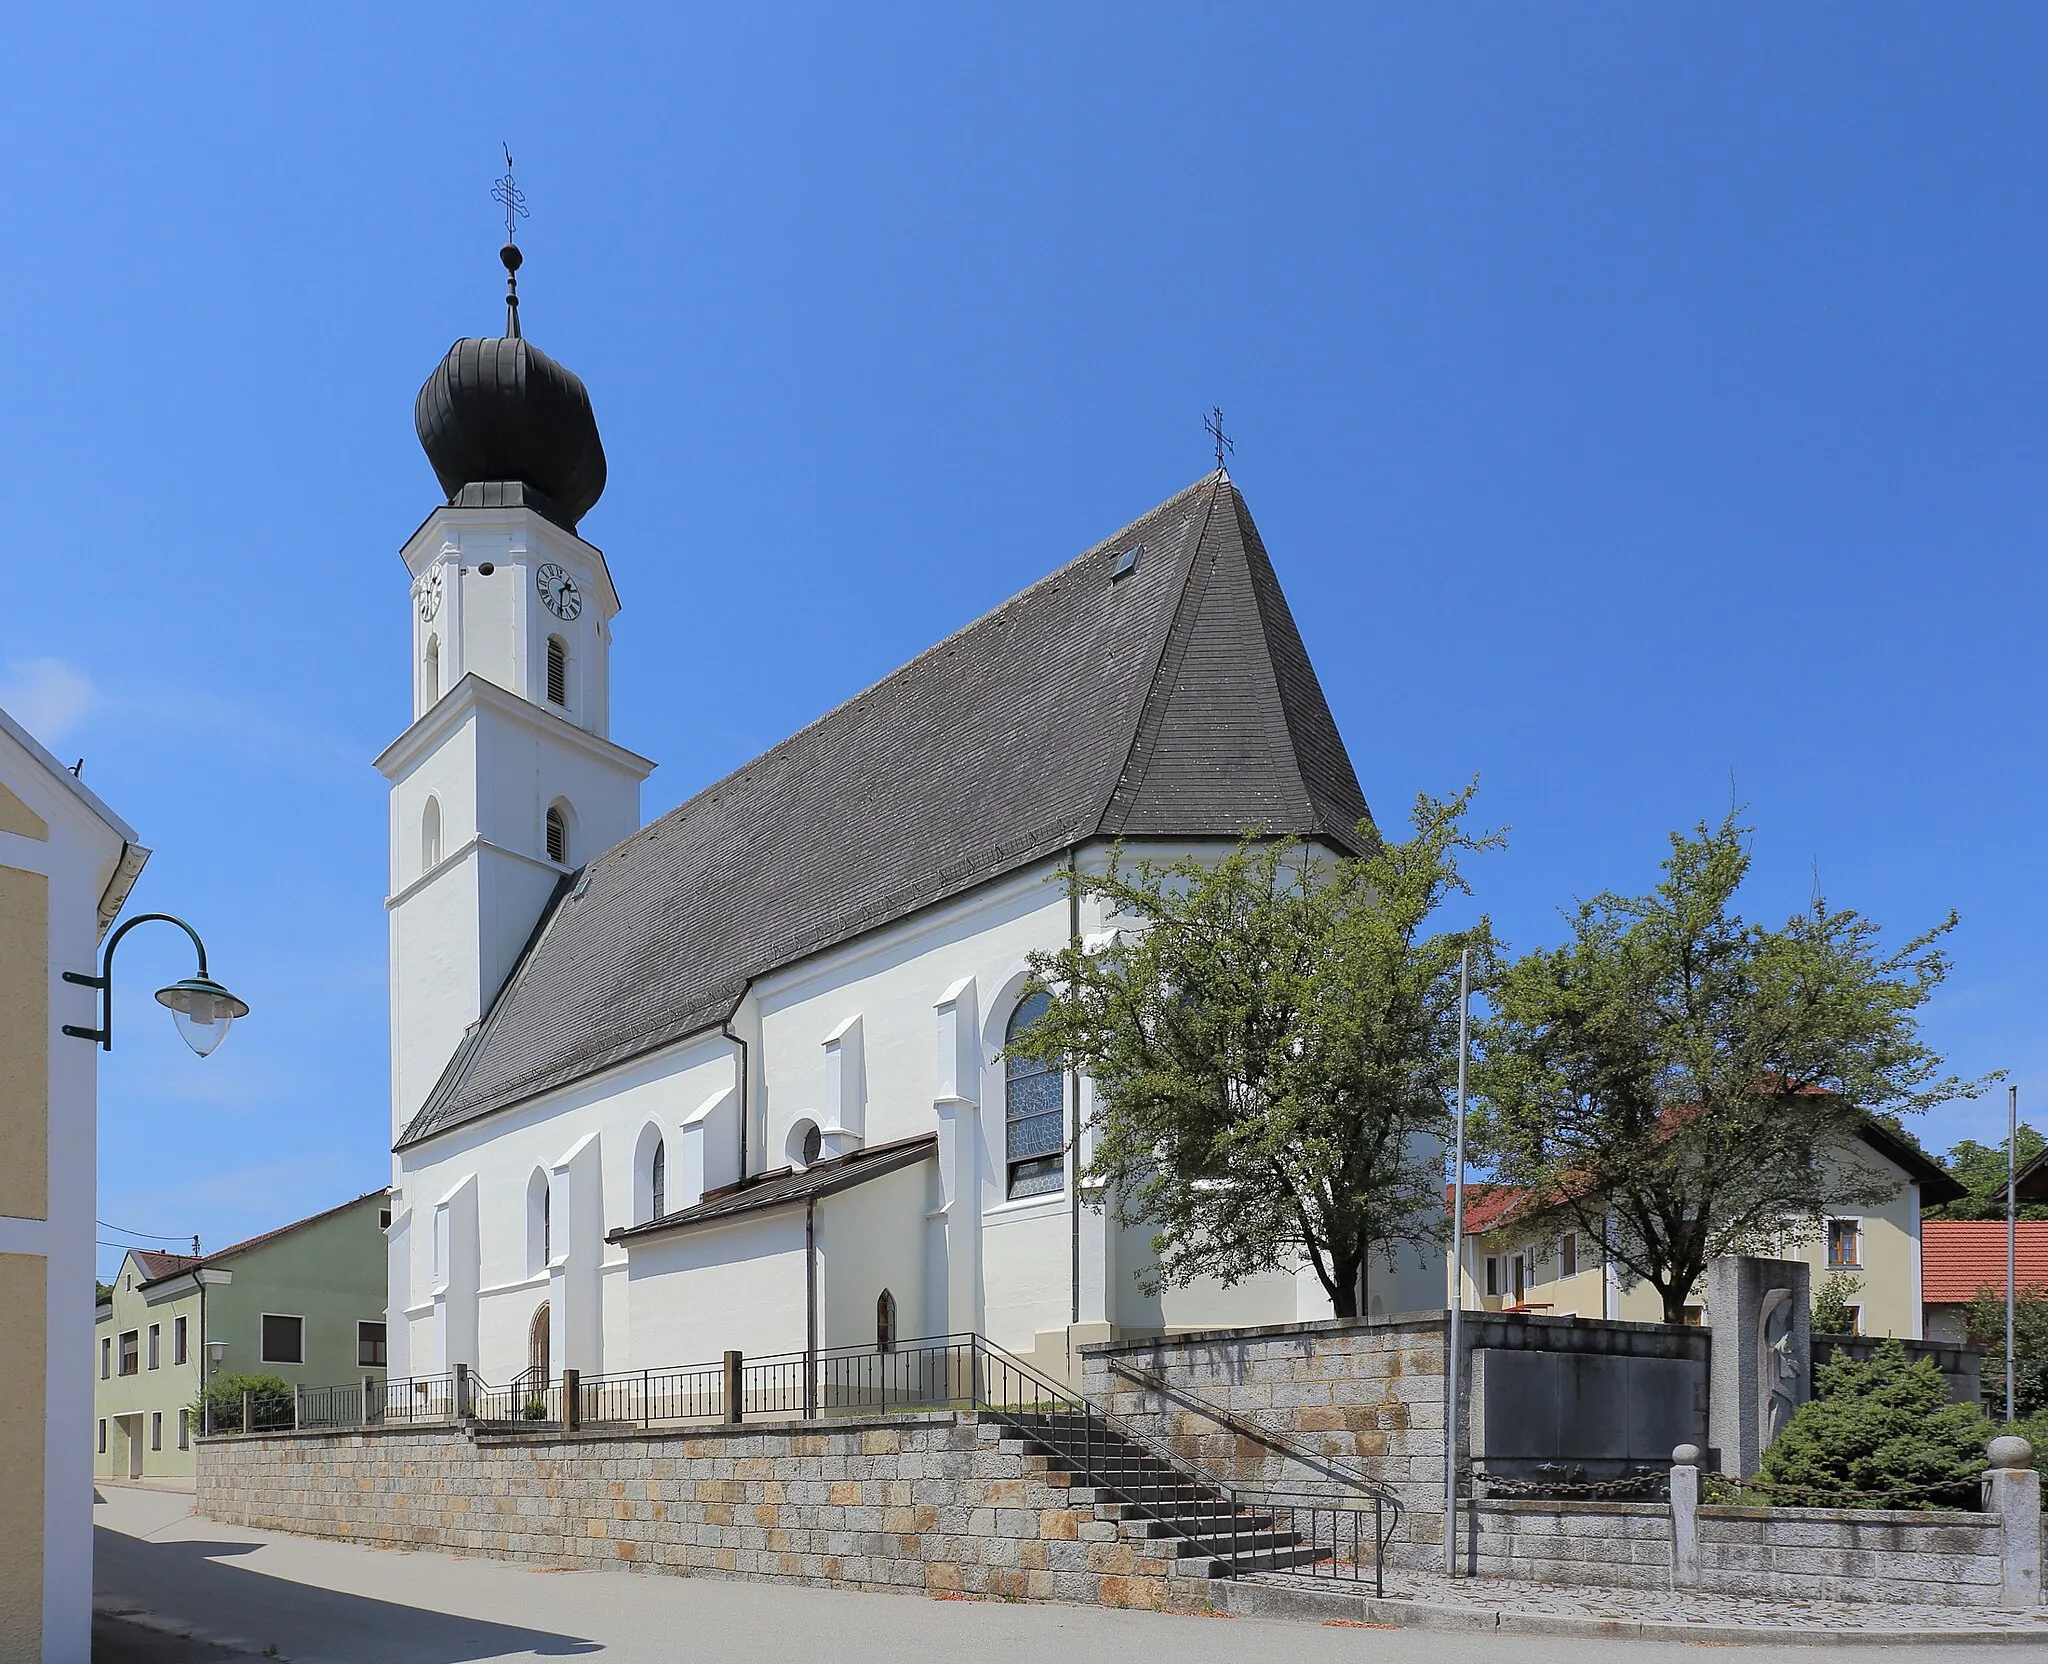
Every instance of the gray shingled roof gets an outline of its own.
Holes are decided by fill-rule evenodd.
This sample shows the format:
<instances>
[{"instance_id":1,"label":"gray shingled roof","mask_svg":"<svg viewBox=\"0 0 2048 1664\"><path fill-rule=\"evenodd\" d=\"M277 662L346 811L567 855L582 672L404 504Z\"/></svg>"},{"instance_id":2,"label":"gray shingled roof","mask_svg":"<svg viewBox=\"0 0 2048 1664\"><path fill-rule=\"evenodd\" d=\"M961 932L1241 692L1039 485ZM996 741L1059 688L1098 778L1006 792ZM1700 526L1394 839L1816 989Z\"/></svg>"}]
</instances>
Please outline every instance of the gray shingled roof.
<instances>
[{"instance_id":1,"label":"gray shingled roof","mask_svg":"<svg viewBox=\"0 0 2048 1664\"><path fill-rule=\"evenodd\" d=\"M1235 485L1221 471L1199 482L594 860L556 896L515 972L398 1141L400 1148L724 1022L751 980L833 944L1097 836L1233 836L1254 826L1352 844L1367 809L1346 751L1251 517ZM1136 570L1112 580L1119 555L1141 546Z\"/></svg>"},{"instance_id":2,"label":"gray shingled roof","mask_svg":"<svg viewBox=\"0 0 2048 1664\"><path fill-rule=\"evenodd\" d=\"M801 1170L786 1168L759 1175L711 1194L702 1202L641 1224L613 1229L606 1238L610 1242L633 1241L652 1235L722 1221L745 1213L820 1199L936 1156L937 1134L929 1133L852 1151L843 1156L825 1159Z\"/></svg>"}]
</instances>

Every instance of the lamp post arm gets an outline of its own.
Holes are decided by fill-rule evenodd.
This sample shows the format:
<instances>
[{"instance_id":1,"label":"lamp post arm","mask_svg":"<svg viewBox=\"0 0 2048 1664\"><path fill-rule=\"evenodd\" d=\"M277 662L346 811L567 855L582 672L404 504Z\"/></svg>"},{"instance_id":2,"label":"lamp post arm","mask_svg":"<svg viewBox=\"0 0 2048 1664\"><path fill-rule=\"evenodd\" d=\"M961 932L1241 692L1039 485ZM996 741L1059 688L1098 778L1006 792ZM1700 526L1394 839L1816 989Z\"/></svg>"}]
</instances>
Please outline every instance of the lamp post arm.
<instances>
[{"instance_id":1,"label":"lamp post arm","mask_svg":"<svg viewBox=\"0 0 2048 1664\"><path fill-rule=\"evenodd\" d=\"M70 971L62 972L63 981L100 990L101 1024L97 1030L64 1024L62 1032L68 1036L97 1041L103 1050L111 1050L112 1014L112 967L115 950L127 933L142 923L156 921L177 925L192 940L197 956L198 974L202 979L208 976L207 957L203 942L196 930L182 919L163 913L145 913L126 919L108 938L102 953L101 972L96 976Z\"/></svg>"}]
</instances>

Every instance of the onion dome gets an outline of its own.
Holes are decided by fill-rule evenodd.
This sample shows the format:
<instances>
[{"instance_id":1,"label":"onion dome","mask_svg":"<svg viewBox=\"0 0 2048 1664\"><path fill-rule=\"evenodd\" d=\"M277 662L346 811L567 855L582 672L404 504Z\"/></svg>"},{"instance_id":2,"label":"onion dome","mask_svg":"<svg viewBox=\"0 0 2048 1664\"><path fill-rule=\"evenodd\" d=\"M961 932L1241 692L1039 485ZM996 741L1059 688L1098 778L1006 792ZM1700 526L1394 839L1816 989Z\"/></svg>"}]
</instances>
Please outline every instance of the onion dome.
<instances>
[{"instance_id":1,"label":"onion dome","mask_svg":"<svg viewBox=\"0 0 2048 1664\"><path fill-rule=\"evenodd\" d=\"M579 377L520 337L516 278L521 252L509 242L500 254L508 272L508 325L505 337L458 339L420 390L414 407L417 434L450 505L483 507L528 506L571 532L603 493L607 464L587 391Z\"/></svg>"}]
</instances>

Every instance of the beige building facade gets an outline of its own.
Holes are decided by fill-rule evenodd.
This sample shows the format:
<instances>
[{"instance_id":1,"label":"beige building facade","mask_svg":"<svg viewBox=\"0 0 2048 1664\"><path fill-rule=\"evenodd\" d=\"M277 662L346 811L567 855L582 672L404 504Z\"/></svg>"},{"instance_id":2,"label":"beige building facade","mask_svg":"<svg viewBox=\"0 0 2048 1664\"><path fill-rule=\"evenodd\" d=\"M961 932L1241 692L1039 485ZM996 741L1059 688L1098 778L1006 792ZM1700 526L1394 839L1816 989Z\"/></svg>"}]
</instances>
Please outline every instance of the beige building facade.
<instances>
[{"instance_id":1,"label":"beige building facade","mask_svg":"<svg viewBox=\"0 0 2048 1664\"><path fill-rule=\"evenodd\" d=\"M1962 1195L1962 1187L1914 1145L1873 1122L1844 1159L1893 1189L1884 1201L1831 1208L1822 1231L1789 1233L1775 1253L1810 1265L1816 1297L1830 1278L1838 1275L1856 1284L1849 1296L1857 1334L1923 1339L1921 1210ZM1650 1285L1631 1281L1603 1257L1597 1236L1581 1231L1530 1233L1510 1223L1516 1194L1497 1186L1475 1185L1468 1191L1465 1241L1461 1244L1459 1277L1465 1309L1663 1322L1662 1301ZM1687 1322L1710 1322L1701 1287L1687 1306Z\"/></svg>"},{"instance_id":2,"label":"beige building facade","mask_svg":"<svg viewBox=\"0 0 2048 1664\"><path fill-rule=\"evenodd\" d=\"M5 712L0 710L0 1153L0 1331L8 1336L12 1389L0 1407L0 1664L90 1664L92 1397L87 1362L92 1330L97 1048L62 1032L64 1025L97 1026L94 991L63 982L63 971L96 972L98 944L147 857L131 829Z\"/></svg>"}]
</instances>

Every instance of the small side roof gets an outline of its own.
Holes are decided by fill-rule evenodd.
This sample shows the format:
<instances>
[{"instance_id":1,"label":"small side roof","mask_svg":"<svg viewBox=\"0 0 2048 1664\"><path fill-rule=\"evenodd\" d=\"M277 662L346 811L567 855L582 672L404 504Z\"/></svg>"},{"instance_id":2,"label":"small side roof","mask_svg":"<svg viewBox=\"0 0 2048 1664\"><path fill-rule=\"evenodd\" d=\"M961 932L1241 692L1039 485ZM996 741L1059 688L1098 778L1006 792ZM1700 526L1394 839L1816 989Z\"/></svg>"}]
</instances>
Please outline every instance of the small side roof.
<instances>
[{"instance_id":1,"label":"small side roof","mask_svg":"<svg viewBox=\"0 0 2048 1664\"><path fill-rule=\"evenodd\" d=\"M653 1235L710 1223L757 1211L821 1198L935 1156L938 1135L929 1133L854 1151L842 1156L816 1162L801 1171L784 1169L753 1177L710 1194L701 1203L642 1224L614 1229L606 1239L612 1242L631 1242Z\"/></svg>"},{"instance_id":2,"label":"small side roof","mask_svg":"<svg viewBox=\"0 0 2048 1664\"><path fill-rule=\"evenodd\" d=\"M0 707L0 731L15 741L59 783L123 840L132 845L138 842L136 832L4 709Z\"/></svg>"}]
</instances>

